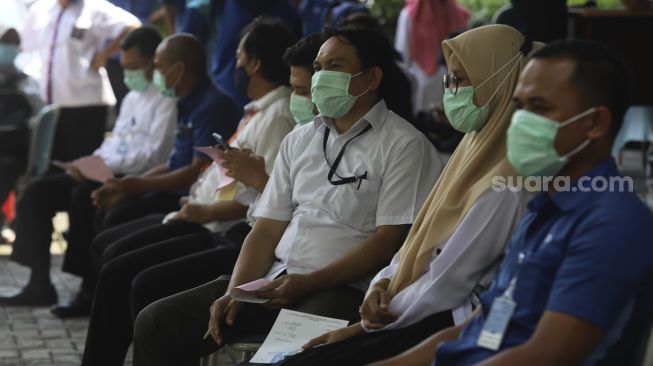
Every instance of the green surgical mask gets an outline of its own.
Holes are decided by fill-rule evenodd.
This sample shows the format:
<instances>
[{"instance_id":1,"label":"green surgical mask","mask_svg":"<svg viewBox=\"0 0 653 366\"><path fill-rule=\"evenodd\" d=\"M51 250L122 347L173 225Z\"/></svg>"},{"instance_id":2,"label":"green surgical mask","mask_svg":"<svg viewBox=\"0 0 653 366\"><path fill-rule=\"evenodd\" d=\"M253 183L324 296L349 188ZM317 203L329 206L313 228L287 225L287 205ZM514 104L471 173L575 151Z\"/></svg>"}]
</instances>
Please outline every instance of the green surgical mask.
<instances>
[{"instance_id":1,"label":"green surgical mask","mask_svg":"<svg viewBox=\"0 0 653 366\"><path fill-rule=\"evenodd\" d=\"M303 125L308 123L314 120L315 115L313 112L313 103L311 99L307 97L298 95L292 93L290 97L290 110L296 123L299 125Z\"/></svg>"},{"instance_id":2,"label":"green surgical mask","mask_svg":"<svg viewBox=\"0 0 653 366\"><path fill-rule=\"evenodd\" d=\"M176 92L174 88L171 88L167 87L166 79L164 75L157 69L155 69L153 75L153 80L152 80L154 84L163 95L167 97L174 97L176 96Z\"/></svg>"},{"instance_id":3,"label":"green surgical mask","mask_svg":"<svg viewBox=\"0 0 653 366\"><path fill-rule=\"evenodd\" d=\"M443 97L443 102L445 114L451 125L455 129L461 132L466 133L480 129L484 124L487 119L489 112L488 103L482 107L478 107L473 103L474 89L471 85L466 87L459 87L455 95L448 89L445 90Z\"/></svg>"},{"instance_id":4,"label":"green surgical mask","mask_svg":"<svg viewBox=\"0 0 653 366\"><path fill-rule=\"evenodd\" d=\"M130 90L138 92L143 92L149 86L150 82L147 78L143 69L136 70L124 70L124 77L123 79L124 83Z\"/></svg>"},{"instance_id":5,"label":"green surgical mask","mask_svg":"<svg viewBox=\"0 0 653 366\"><path fill-rule=\"evenodd\" d=\"M460 132L467 133L481 129L484 125L488 118L489 112L489 103L498 93L509 77L514 69L519 63L518 58L522 55L519 53L482 82L475 88L472 86L458 87L455 96L448 87L444 92L443 99L444 112L452 127ZM479 107L474 104L474 93L508 66L512 65L505 76L484 106Z\"/></svg>"},{"instance_id":6,"label":"green surgical mask","mask_svg":"<svg viewBox=\"0 0 653 366\"><path fill-rule=\"evenodd\" d=\"M582 150L590 143L589 138L566 155L560 156L555 148L555 139L559 129L573 123L594 112L596 108L591 108L561 123L555 121L540 115L524 110L519 110L514 113L507 134L507 156L508 160L517 173L522 176L552 176L557 174L568 162L570 158Z\"/></svg>"},{"instance_id":7,"label":"green surgical mask","mask_svg":"<svg viewBox=\"0 0 653 366\"><path fill-rule=\"evenodd\" d=\"M346 115L351 109L357 98L366 93L369 89L362 93L356 96L349 95L349 85L351 79L363 73L364 71L358 73L354 75L344 72L322 70L313 74L311 87L312 101L317 107L321 115L325 117L336 118Z\"/></svg>"},{"instance_id":8,"label":"green surgical mask","mask_svg":"<svg viewBox=\"0 0 653 366\"><path fill-rule=\"evenodd\" d=\"M19 53L19 49L17 45L1 43L0 46L0 67L5 67L13 65L16 58Z\"/></svg>"}]
</instances>

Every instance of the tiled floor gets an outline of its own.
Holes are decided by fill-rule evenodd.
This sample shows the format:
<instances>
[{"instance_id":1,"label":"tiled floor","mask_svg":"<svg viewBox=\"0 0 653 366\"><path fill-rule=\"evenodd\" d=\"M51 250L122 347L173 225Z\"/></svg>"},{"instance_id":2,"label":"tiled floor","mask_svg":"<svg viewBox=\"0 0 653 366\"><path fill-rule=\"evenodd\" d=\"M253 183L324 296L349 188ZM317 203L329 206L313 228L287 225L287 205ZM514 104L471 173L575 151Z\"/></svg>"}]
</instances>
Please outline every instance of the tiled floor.
<instances>
[{"instance_id":1,"label":"tiled floor","mask_svg":"<svg viewBox=\"0 0 653 366\"><path fill-rule=\"evenodd\" d=\"M75 366L80 365L85 342L88 319L61 320L51 314L47 307L6 307L0 306L0 366L25 366L29 365L54 366ZM29 273L25 268L9 261L7 256L0 254L0 292L14 289L24 284ZM52 278L59 295L60 300L66 301L72 297L78 288L80 281L77 277L61 272L61 255L54 255L52 265ZM219 365L231 366L235 365L236 353L226 350L219 353ZM131 349L124 364L131 366Z\"/></svg>"}]
</instances>

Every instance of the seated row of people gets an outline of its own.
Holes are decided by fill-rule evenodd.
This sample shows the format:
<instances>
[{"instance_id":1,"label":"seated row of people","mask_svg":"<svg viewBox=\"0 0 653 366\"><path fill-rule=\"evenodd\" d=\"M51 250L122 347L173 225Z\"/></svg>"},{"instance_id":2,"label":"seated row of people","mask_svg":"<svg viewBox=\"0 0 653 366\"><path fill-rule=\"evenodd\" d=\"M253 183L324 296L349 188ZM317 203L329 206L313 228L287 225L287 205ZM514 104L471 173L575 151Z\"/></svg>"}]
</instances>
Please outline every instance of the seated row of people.
<instances>
[{"instance_id":1,"label":"seated row of people","mask_svg":"<svg viewBox=\"0 0 653 366\"><path fill-rule=\"evenodd\" d=\"M653 270L648 241L653 216L633 192L585 189L589 180L620 177L608 153L628 102L625 70L616 58L597 44L569 40L545 46L525 40L517 30L499 25L476 28L442 44L449 73L445 76L445 111L453 127L467 134L445 168L435 148L410 123L410 95L407 80L397 66L389 39L376 31L351 25L329 30L296 43L282 22L258 18L243 31L237 53L236 86L251 100L237 129L228 105L215 103L217 91L197 71L205 55L195 39L186 35L172 35L155 48L152 81L165 96L181 95L178 106L180 132L169 165L143 175L112 180L86 197L88 207L91 195L99 208L98 229L87 260L85 296L94 298L83 365L121 365L133 332L135 365L187 365L243 336L265 337L282 307L352 321L352 325L309 341L304 352L281 361L281 365L382 364L443 364L589 364L628 359L651 302L647 292ZM272 281L258 295L268 301L260 305L234 301L228 294L231 288L264 277ZM571 186L546 185L535 197L524 187L497 186L497 178L510 181L528 177L568 177ZM192 147L212 145L210 132L233 137L212 165ZM46 302L43 287L28 285L21 295L0 300L5 303ZM70 316L74 306L57 309L58 316ZM43 278L43 259L31 278ZM177 203L178 191L188 191L188 197ZM76 248L88 250L91 238ZM614 258L624 258L624 265L614 264ZM202 341L208 324L210 337Z\"/></svg>"}]
</instances>

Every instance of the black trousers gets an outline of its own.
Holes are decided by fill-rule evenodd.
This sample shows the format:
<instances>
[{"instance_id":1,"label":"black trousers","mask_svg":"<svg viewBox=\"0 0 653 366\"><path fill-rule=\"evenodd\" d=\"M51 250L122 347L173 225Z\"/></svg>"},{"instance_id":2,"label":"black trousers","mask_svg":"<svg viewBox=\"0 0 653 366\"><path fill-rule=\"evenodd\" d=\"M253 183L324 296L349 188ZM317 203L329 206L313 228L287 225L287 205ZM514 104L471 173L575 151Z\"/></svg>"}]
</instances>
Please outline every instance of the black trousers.
<instances>
[{"instance_id":1,"label":"black trousers","mask_svg":"<svg viewBox=\"0 0 653 366\"><path fill-rule=\"evenodd\" d=\"M90 198L90 192L99 187L99 183L88 181L78 183L63 172L46 176L30 184L26 189L17 204L17 213L14 227L16 234L16 240L13 245L12 260L35 270L49 270L50 264L50 247L52 239L52 217L59 211L68 211L69 217L68 247L64 257L63 270L79 276L86 276L92 270L89 253L89 244L94 234L93 227L93 214L95 210Z\"/></svg>"},{"instance_id":2,"label":"black trousers","mask_svg":"<svg viewBox=\"0 0 653 366\"><path fill-rule=\"evenodd\" d=\"M211 337L202 341L209 319L209 309L214 300L225 294L229 282L228 278L222 277L201 286L157 301L149 305L139 313L136 319L134 333L134 366L166 365L175 366L198 365L200 357L216 351L218 347ZM358 310L363 298L363 292L350 286L340 286L311 295L288 308L313 314L358 321ZM227 342L241 336L254 335L264 336L268 333L278 314L279 310L270 310L260 305L247 303L242 307L233 327L224 326L224 335Z\"/></svg>"},{"instance_id":3,"label":"black trousers","mask_svg":"<svg viewBox=\"0 0 653 366\"><path fill-rule=\"evenodd\" d=\"M179 194L171 192L150 192L136 198L127 197L108 210L98 210L95 219L95 225L97 233L101 232L108 229L152 214L166 214L179 209Z\"/></svg>"},{"instance_id":4,"label":"black trousers","mask_svg":"<svg viewBox=\"0 0 653 366\"><path fill-rule=\"evenodd\" d=\"M411 348L433 334L443 329L454 325L452 316L450 311L444 311L430 316L413 325L404 328L367 333L356 336L341 342L325 345L308 350L282 361L278 365L288 366L303 365L319 366L342 365L365 365L395 356ZM254 365L249 362L243 365Z\"/></svg>"},{"instance_id":5,"label":"black trousers","mask_svg":"<svg viewBox=\"0 0 653 366\"><path fill-rule=\"evenodd\" d=\"M127 252L115 257L103 266L97 285L82 364L91 366L114 365L121 366L133 335L133 319L140 310L151 302L200 285L224 274L230 274L240 251L240 247L249 229L249 225L242 224L231 230L226 237L206 230L169 239ZM150 231L154 228L165 229L169 224L154 226L144 231Z\"/></svg>"},{"instance_id":6,"label":"black trousers","mask_svg":"<svg viewBox=\"0 0 653 366\"><path fill-rule=\"evenodd\" d=\"M51 160L71 161L84 156L92 154L97 147L99 147L103 140L108 112L108 106L84 106L86 107L62 108L56 130L53 148L51 156Z\"/></svg>"}]
</instances>

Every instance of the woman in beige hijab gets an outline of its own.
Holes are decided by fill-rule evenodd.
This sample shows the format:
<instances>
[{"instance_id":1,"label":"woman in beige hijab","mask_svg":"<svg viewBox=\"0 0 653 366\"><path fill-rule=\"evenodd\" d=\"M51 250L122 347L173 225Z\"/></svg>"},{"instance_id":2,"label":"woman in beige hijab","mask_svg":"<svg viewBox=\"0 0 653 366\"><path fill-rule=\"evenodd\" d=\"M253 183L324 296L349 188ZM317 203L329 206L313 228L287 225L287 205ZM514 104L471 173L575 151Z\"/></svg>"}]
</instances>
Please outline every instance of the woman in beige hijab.
<instances>
[{"instance_id":1,"label":"woman in beige hijab","mask_svg":"<svg viewBox=\"0 0 653 366\"><path fill-rule=\"evenodd\" d=\"M438 330L463 320L471 313L477 296L492 280L503 252L529 198L525 192L502 189L501 182L508 182L515 174L506 159L506 132L514 109L511 98L531 46L517 30L503 25L491 25L468 31L453 39L443 42L443 49L449 72L445 78L445 111L454 128L467 132L421 210L403 246L387 267L380 271L372 281L360 310L362 322L340 330L324 334L305 345L306 350L322 343L327 345L305 351L284 361L282 365L331 365L339 363L350 365L365 364L395 355L411 347Z\"/></svg>"}]
</instances>

